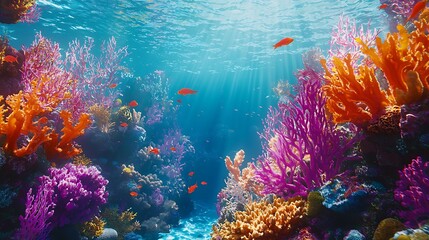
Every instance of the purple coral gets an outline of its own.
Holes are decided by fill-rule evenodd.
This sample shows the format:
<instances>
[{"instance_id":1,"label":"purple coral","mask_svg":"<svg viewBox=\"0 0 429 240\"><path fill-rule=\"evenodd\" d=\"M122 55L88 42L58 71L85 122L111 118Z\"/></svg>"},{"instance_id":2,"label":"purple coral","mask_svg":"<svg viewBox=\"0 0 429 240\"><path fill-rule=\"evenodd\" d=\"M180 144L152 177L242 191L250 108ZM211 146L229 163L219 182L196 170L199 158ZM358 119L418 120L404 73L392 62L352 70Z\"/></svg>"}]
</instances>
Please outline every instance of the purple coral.
<instances>
[{"instance_id":1,"label":"purple coral","mask_svg":"<svg viewBox=\"0 0 429 240\"><path fill-rule=\"evenodd\" d=\"M53 186L49 185L40 185L36 194L32 196L32 189L28 190L27 196L25 216L19 216L20 227L16 233L15 238L18 239L36 240L39 239L48 239L49 232L54 228L50 220L54 213L55 204L53 201L53 195L54 193Z\"/></svg>"},{"instance_id":2,"label":"purple coral","mask_svg":"<svg viewBox=\"0 0 429 240\"><path fill-rule=\"evenodd\" d=\"M325 108L326 99L321 90L323 79L322 75L307 67L298 73L299 84L297 96L288 104L278 103L279 110L271 109L265 123L265 130L260 136L267 141L264 147L266 153L260 160L256 172L256 179L264 185L263 193L273 193L284 197L288 197L297 195L304 196L311 190L322 185L327 181L339 173L342 162L350 158L347 153L356 141L353 128L348 133L337 128L326 115ZM352 137L347 137L350 132Z\"/></svg>"},{"instance_id":3,"label":"purple coral","mask_svg":"<svg viewBox=\"0 0 429 240\"><path fill-rule=\"evenodd\" d=\"M396 183L396 188L394 192L395 200L399 201L407 210L400 212L400 216L406 220L406 224L410 227L417 227L420 221L429 219L429 162L424 162L420 156L415 159L413 159L411 163L401 171L399 172L400 178Z\"/></svg>"},{"instance_id":4,"label":"purple coral","mask_svg":"<svg viewBox=\"0 0 429 240\"><path fill-rule=\"evenodd\" d=\"M56 206L52 221L56 223L56 225L61 226L71 223L77 223L88 220L96 214L99 210L99 206L107 202L108 193L106 190L106 186L108 182L101 174L101 172L95 167L78 166L68 163L62 168L49 168L49 176L42 176L40 179L42 185L46 185L53 186L55 191L54 200Z\"/></svg>"}]
</instances>

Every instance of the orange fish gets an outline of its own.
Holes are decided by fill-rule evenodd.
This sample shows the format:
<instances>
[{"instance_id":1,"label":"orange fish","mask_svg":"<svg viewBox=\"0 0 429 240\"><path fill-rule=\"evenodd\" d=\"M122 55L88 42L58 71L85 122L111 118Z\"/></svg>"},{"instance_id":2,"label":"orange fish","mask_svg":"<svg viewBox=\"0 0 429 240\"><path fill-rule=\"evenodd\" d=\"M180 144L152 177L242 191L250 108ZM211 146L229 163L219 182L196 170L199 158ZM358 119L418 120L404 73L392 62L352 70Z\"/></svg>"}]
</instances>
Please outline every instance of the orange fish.
<instances>
[{"instance_id":1,"label":"orange fish","mask_svg":"<svg viewBox=\"0 0 429 240\"><path fill-rule=\"evenodd\" d=\"M384 3L380 5L379 7L380 11L382 9L384 9L388 7L388 4Z\"/></svg>"},{"instance_id":2,"label":"orange fish","mask_svg":"<svg viewBox=\"0 0 429 240\"><path fill-rule=\"evenodd\" d=\"M192 171L188 173L188 176L192 177L194 174L194 172Z\"/></svg>"},{"instance_id":3,"label":"orange fish","mask_svg":"<svg viewBox=\"0 0 429 240\"><path fill-rule=\"evenodd\" d=\"M294 41L294 39L286 37L286 38L283 39L278 42L273 46L274 48L275 49L279 47L288 45Z\"/></svg>"},{"instance_id":4,"label":"orange fish","mask_svg":"<svg viewBox=\"0 0 429 240\"><path fill-rule=\"evenodd\" d=\"M134 107L138 106L138 102L136 100L132 100L131 103L130 101L128 105L131 107Z\"/></svg>"},{"instance_id":5,"label":"orange fish","mask_svg":"<svg viewBox=\"0 0 429 240\"><path fill-rule=\"evenodd\" d=\"M130 191L130 196L134 197L138 196L138 193L134 191L132 191L131 193Z\"/></svg>"},{"instance_id":6,"label":"orange fish","mask_svg":"<svg viewBox=\"0 0 429 240\"><path fill-rule=\"evenodd\" d=\"M157 148L152 148L150 151L150 153L152 153L156 155L160 154L160 150Z\"/></svg>"},{"instance_id":7,"label":"orange fish","mask_svg":"<svg viewBox=\"0 0 429 240\"><path fill-rule=\"evenodd\" d=\"M16 57L12 55L7 55L3 58L3 62L14 63L14 62L18 63L18 61L17 57Z\"/></svg>"},{"instance_id":8,"label":"orange fish","mask_svg":"<svg viewBox=\"0 0 429 240\"><path fill-rule=\"evenodd\" d=\"M417 2L413 8L411 13L407 19L406 22L407 22L412 19L416 17L419 13L421 11L425 8L426 5L426 1L428 0L423 0L418 2Z\"/></svg>"},{"instance_id":9,"label":"orange fish","mask_svg":"<svg viewBox=\"0 0 429 240\"><path fill-rule=\"evenodd\" d=\"M195 184L189 187L188 188L188 193L190 194L194 192L198 186L196 185L198 184Z\"/></svg>"},{"instance_id":10,"label":"orange fish","mask_svg":"<svg viewBox=\"0 0 429 240\"><path fill-rule=\"evenodd\" d=\"M201 185L207 185L207 182L203 181L201 181Z\"/></svg>"},{"instance_id":11,"label":"orange fish","mask_svg":"<svg viewBox=\"0 0 429 240\"><path fill-rule=\"evenodd\" d=\"M112 89L117 87L117 84L115 83L112 84L111 85L110 83L109 88L113 88Z\"/></svg>"},{"instance_id":12,"label":"orange fish","mask_svg":"<svg viewBox=\"0 0 429 240\"><path fill-rule=\"evenodd\" d=\"M197 92L197 91L187 88L183 88L179 90L178 93L178 94L183 95L196 94Z\"/></svg>"},{"instance_id":13,"label":"orange fish","mask_svg":"<svg viewBox=\"0 0 429 240\"><path fill-rule=\"evenodd\" d=\"M122 127L126 127L129 125L125 122L121 122L120 126Z\"/></svg>"},{"instance_id":14,"label":"orange fish","mask_svg":"<svg viewBox=\"0 0 429 240\"><path fill-rule=\"evenodd\" d=\"M137 189L141 189L142 187L142 185L137 185Z\"/></svg>"},{"instance_id":15,"label":"orange fish","mask_svg":"<svg viewBox=\"0 0 429 240\"><path fill-rule=\"evenodd\" d=\"M176 148L175 147L171 147L170 150L174 152L176 151Z\"/></svg>"}]
</instances>

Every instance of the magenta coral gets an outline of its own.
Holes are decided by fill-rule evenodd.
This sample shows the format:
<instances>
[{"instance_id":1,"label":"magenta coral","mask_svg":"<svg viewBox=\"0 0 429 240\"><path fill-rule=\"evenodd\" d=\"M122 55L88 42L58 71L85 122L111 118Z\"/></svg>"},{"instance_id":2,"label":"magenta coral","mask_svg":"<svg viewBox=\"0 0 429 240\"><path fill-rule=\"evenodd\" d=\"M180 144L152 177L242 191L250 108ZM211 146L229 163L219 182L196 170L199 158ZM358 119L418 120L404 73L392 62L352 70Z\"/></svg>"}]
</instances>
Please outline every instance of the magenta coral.
<instances>
[{"instance_id":1,"label":"magenta coral","mask_svg":"<svg viewBox=\"0 0 429 240\"><path fill-rule=\"evenodd\" d=\"M53 228L53 226L49 219L54 215L54 210L55 205L53 202L53 197L54 191L51 185L41 185L38 189L36 195L32 195L32 189L28 190L27 197L25 215L19 217L20 224L20 228L16 231L15 238L18 239L35 240L42 239L48 239L48 235Z\"/></svg>"},{"instance_id":2,"label":"magenta coral","mask_svg":"<svg viewBox=\"0 0 429 240\"><path fill-rule=\"evenodd\" d=\"M407 209L407 210L400 212L400 216L406 220L409 227L416 227L421 222L429 219L429 162L424 162L421 157L412 160L412 162L401 171L399 172L400 178L396 183L396 188L394 192L395 200L399 201L403 207Z\"/></svg>"},{"instance_id":3,"label":"magenta coral","mask_svg":"<svg viewBox=\"0 0 429 240\"><path fill-rule=\"evenodd\" d=\"M298 195L304 196L314 188L319 187L339 173L342 162L348 159L347 152L357 140L353 137L349 139L346 132L338 129L326 115L325 107L326 99L322 93L321 87L323 79L321 75L311 69L307 68L298 73L299 84L297 97L288 104L279 103L279 110L271 109L265 123L265 130L261 136L267 141L264 147L266 153L259 162L256 172L256 179L264 185L263 194L273 193L285 197L289 197Z\"/></svg>"}]
</instances>

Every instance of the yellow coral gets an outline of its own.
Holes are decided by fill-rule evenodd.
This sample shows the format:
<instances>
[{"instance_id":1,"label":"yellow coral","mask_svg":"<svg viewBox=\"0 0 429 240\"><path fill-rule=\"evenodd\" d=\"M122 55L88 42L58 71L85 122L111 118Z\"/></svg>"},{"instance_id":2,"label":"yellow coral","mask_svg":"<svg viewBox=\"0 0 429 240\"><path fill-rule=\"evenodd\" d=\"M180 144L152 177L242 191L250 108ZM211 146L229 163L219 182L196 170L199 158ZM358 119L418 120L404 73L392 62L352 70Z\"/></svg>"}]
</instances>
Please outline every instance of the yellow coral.
<instances>
[{"instance_id":1,"label":"yellow coral","mask_svg":"<svg viewBox=\"0 0 429 240\"><path fill-rule=\"evenodd\" d=\"M76 165L80 165L87 166L91 164L92 163L91 159L90 159L83 154L80 154L80 155L73 157L73 164Z\"/></svg>"},{"instance_id":2,"label":"yellow coral","mask_svg":"<svg viewBox=\"0 0 429 240\"><path fill-rule=\"evenodd\" d=\"M81 231L83 235L89 238L97 237L101 235L103 232L106 222L104 221L100 218L96 216L89 221L83 223L81 227Z\"/></svg>"},{"instance_id":3,"label":"yellow coral","mask_svg":"<svg viewBox=\"0 0 429 240\"><path fill-rule=\"evenodd\" d=\"M274 197L273 204L266 201L257 202L253 202L247 205L245 211L240 211L235 213L235 222L227 222L213 226L212 239L222 239L226 240L241 239L278 239L287 237L297 226L306 214L307 210L305 201L300 198L295 198L287 200L287 201L281 198Z\"/></svg>"},{"instance_id":4,"label":"yellow coral","mask_svg":"<svg viewBox=\"0 0 429 240\"><path fill-rule=\"evenodd\" d=\"M127 209L127 210L120 213L118 209L112 208L110 208L103 211L102 216L106 221L106 225L114 229L118 232L118 239L123 239L126 234L133 231L138 230L141 228L140 223L137 221L133 221L137 215L137 213L132 212L131 209Z\"/></svg>"},{"instance_id":5,"label":"yellow coral","mask_svg":"<svg viewBox=\"0 0 429 240\"><path fill-rule=\"evenodd\" d=\"M89 108L89 111L92 115L94 119L96 125L99 130L104 133L109 133L111 129L114 125L116 123L111 123L110 120L110 113L109 108L99 104L95 104Z\"/></svg>"}]
</instances>

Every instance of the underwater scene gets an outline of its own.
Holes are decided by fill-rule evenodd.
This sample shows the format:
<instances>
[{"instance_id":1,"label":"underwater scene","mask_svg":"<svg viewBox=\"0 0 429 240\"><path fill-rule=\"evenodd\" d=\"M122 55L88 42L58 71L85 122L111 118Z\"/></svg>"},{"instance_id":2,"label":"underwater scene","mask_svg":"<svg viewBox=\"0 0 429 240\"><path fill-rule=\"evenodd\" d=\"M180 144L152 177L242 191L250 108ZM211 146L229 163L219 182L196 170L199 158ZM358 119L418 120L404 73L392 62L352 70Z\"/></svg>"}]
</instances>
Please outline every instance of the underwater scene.
<instances>
[{"instance_id":1,"label":"underwater scene","mask_svg":"<svg viewBox=\"0 0 429 240\"><path fill-rule=\"evenodd\" d=\"M307 240L429 240L429 3L425 0L314 0L308 1L274 0L0 0L0 240L140 240L144 239L187 240L222 239Z\"/></svg>"}]
</instances>

